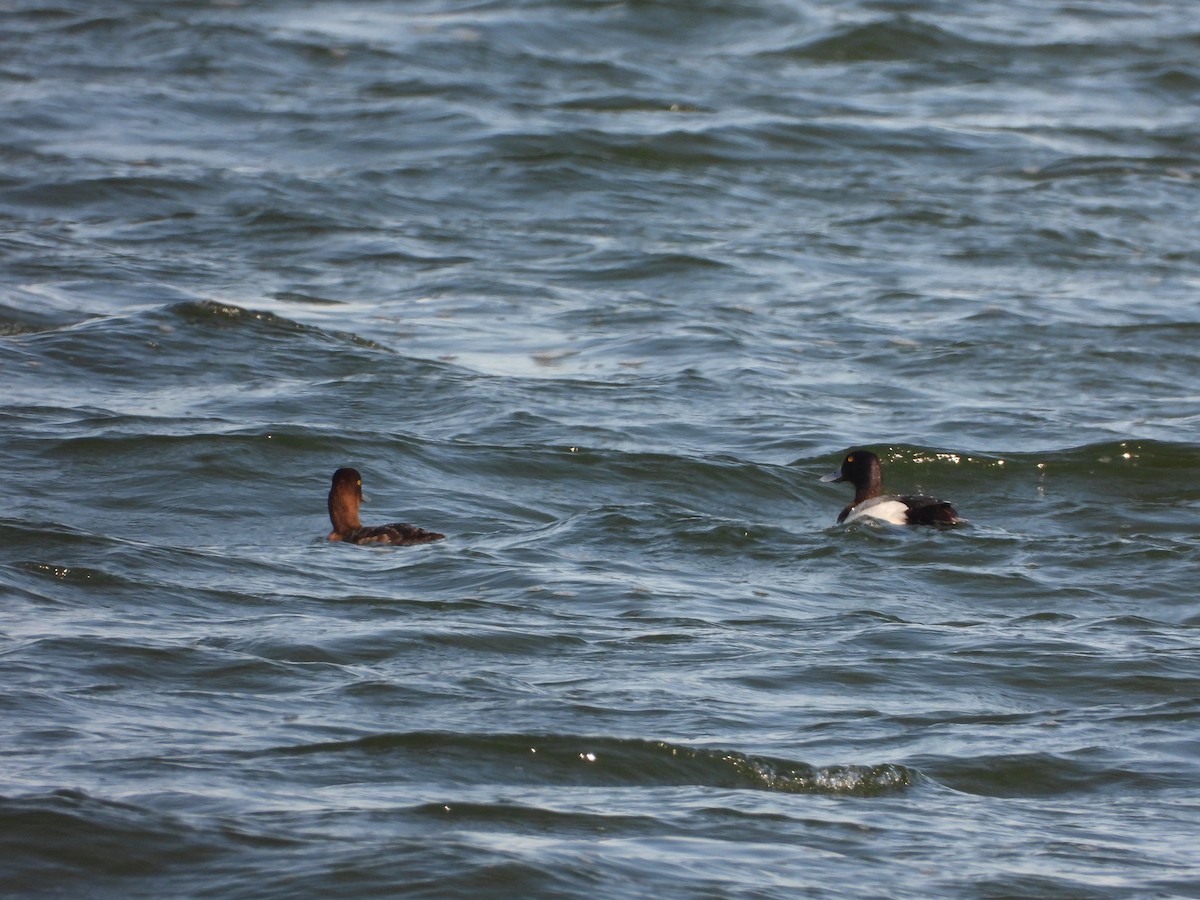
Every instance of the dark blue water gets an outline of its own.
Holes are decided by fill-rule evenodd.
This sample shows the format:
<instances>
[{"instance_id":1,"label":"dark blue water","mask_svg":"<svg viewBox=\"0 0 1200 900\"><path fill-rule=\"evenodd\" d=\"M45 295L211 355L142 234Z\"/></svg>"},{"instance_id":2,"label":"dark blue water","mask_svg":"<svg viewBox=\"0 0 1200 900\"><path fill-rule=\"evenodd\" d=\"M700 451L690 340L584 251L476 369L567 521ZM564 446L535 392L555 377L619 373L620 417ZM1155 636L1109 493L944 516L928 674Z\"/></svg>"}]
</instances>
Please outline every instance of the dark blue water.
<instances>
[{"instance_id":1,"label":"dark blue water","mask_svg":"<svg viewBox=\"0 0 1200 900\"><path fill-rule=\"evenodd\" d=\"M1199 897L1200 553L1200 256L1194 239L1200 168L1200 32L1193 4L856 2L310 2L16 3L0 5L0 380L0 893L32 896ZM876 450L890 488L948 497L971 524L952 531L834 523L850 489L817 481L856 445ZM448 533L445 542L404 549L325 542L328 478L343 464L363 471L367 523L403 520Z\"/></svg>"}]
</instances>

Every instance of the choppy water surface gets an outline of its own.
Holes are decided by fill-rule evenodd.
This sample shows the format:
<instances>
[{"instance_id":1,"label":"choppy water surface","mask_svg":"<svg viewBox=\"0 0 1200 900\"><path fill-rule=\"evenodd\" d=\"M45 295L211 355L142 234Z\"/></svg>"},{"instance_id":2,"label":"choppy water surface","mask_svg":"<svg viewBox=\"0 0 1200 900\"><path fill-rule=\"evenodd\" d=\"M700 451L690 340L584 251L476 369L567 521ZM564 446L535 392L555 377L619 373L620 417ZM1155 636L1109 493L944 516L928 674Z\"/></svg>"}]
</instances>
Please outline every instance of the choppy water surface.
<instances>
[{"instance_id":1,"label":"choppy water surface","mask_svg":"<svg viewBox=\"0 0 1200 900\"><path fill-rule=\"evenodd\" d=\"M1200 623L1195 590L1200 562L1200 254L1196 246L1200 29L1192 2L515 2L15 3L0 6L0 455L5 469L0 514L0 879L5 893L116 896L1200 897ZM890 486L948 496L972 524L954 532L832 525L850 490L816 481L858 444L880 452ZM397 549L326 543L325 491L340 464L364 471L368 523L405 519L449 534L439 545Z\"/></svg>"}]
</instances>

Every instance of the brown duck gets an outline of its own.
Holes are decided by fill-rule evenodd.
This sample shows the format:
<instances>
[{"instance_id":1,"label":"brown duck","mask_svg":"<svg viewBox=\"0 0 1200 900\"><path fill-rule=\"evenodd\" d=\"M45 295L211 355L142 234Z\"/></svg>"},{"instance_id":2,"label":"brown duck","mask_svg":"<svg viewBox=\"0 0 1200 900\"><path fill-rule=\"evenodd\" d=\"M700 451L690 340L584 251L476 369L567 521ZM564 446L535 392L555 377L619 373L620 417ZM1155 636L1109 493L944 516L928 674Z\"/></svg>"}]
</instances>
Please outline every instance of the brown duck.
<instances>
[{"instance_id":1,"label":"brown duck","mask_svg":"<svg viewBox=\"0 0 1200 900\"><path fill-rule=\"evenodd\" d=\"M377 543L400 545L422 544L444 539L444 534L433 532L407 523L395 523L378 526L363 526L358 511L363 500L361 475L355 468L343 467L334 473L328 499L328 510L333 529L328 536L329 541L342 541L356 544Z\"/></svg>"}]
</instances>

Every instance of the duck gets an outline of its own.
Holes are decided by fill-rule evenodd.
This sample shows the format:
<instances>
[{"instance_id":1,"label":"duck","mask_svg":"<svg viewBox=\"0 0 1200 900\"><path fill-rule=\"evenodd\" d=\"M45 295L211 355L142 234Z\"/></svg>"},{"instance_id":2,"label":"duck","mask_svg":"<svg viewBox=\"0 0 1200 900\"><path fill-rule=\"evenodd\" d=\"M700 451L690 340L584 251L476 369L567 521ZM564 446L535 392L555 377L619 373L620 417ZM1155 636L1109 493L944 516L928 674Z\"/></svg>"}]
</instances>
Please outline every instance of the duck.
<instances>
[{"instance_id":1,"label":"duck","mask_svg":"<svg viewBox=\"0 0 1200 900\"><path fill-rule=\"evenodd\" d=\"M350 467L343 467L336 470L332 477L332 483L328 498L328 511L333 528L327 540L359 544L373 544L409 545L428 543L444 539L445 535L405 523L394 523L378 526L363 526L358 512L363 501L362 477L358 470Z\"/></svg>"},{"instance_id":2,"label":"duck","mask_svg":"<svg viewBox=\"0 0 1200 900\"><path fill-rule=\"evenodd\" d=\"M838 523L848 523L864 517L872 518L896 525L928 525L951 526L965 523L950 503L930 496L918 495L897 496L883 493L881 465L877 456L868 450L854 449L847 453L838 469L820 478L822 482L850 482L855 488L854 500L842 510L837 519Z\"/></svg>"}]
</instances>

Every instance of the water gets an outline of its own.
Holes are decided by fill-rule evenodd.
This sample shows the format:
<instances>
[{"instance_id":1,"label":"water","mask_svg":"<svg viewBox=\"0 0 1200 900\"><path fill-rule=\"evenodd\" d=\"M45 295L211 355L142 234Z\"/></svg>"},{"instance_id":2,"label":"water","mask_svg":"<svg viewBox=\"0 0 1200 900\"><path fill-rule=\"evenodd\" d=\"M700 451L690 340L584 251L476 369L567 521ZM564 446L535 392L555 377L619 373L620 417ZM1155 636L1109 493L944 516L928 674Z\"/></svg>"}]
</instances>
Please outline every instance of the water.
<instances>
[{"instance_id":1,"label":"water","mask_svg":"<svg viewBox=\"0 0 1200 900\"><path fill-rule=\"evenodd\" d=\"M1198 570L1200 261L1195 242L1200 37L1191 3L644 2L16 3L0 6L0 455L5 471L0 512L0 890L13 896L1200 897ZM860 444L880 452L890 486L948 496L972 525L950 532L833 524L850 491L816 480ZM439 545L397 549L325 543L327 479L342 464L363 470L369 523L404 519L450 535Z\"/></svg>"}]
</instances>

